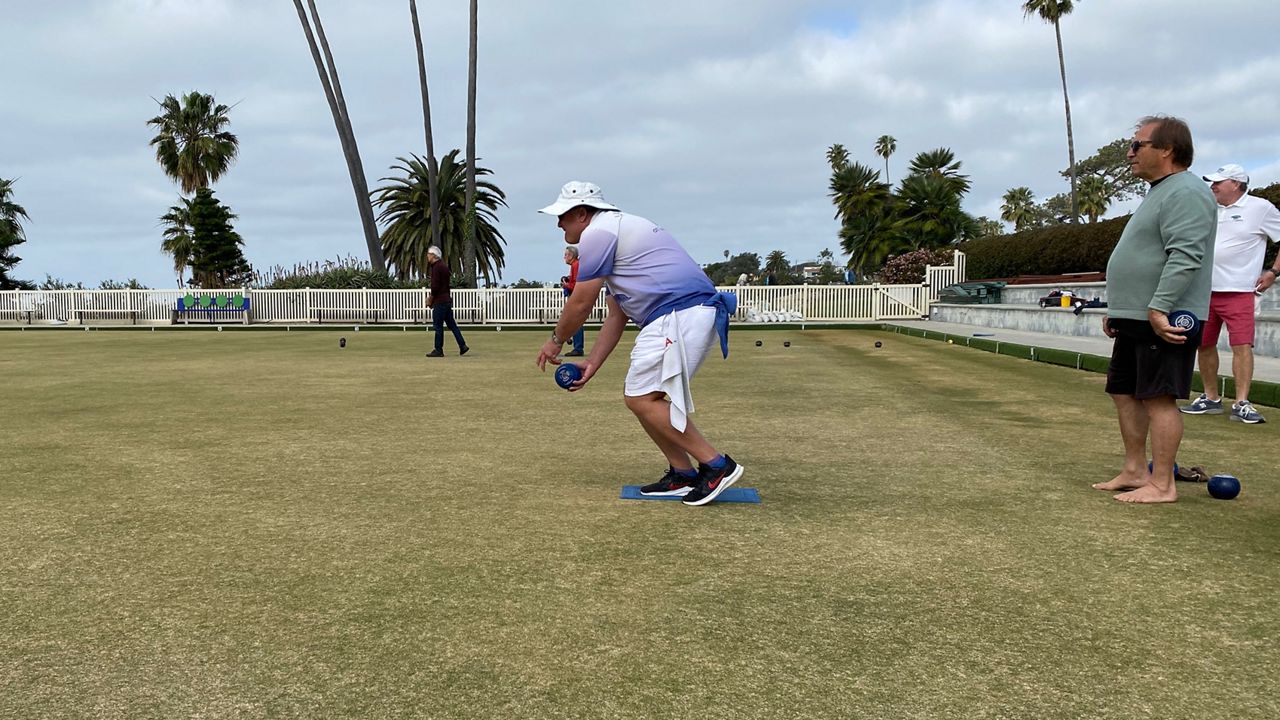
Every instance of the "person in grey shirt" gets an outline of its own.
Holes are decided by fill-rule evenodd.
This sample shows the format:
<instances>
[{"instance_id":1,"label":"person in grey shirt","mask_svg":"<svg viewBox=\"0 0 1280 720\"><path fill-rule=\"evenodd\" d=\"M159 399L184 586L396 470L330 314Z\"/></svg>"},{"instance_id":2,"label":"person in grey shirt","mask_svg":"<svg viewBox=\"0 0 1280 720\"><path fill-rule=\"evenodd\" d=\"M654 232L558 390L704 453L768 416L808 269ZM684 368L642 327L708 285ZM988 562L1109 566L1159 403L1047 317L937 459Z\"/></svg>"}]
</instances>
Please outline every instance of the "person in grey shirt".
<instances>
[{"instance_id":1,"label":"person in grey shirt","mask_svg":"<svg viewBox=\"0 0 1280 720\"><path fill-rule=\"evenodd\" d=\"M1103 333L1115 340L1105 388L1116 406L1125 453L1123 470L1109 482L1093 484L1094 489L1118 492L1116 500L1135 503L1163 503L1177 500L1173 466L1183 433L1182 416L1175 402L1189 396L1201 330L1172 326L1168 316L1173 310L1187 310L1204 319L1208 312L1217 221L1216 200L1201 179L1188 171L1194 155L1191 133L1185 121L1167 116L1147 116L1138 123L1128 154L1132 173L1150 183L1150 190L1125 227L1107 265L1108 314L1103 318ZM1152 461L1149 471L1146 452L1149 436Z\"/></svg>"}]
</instances>

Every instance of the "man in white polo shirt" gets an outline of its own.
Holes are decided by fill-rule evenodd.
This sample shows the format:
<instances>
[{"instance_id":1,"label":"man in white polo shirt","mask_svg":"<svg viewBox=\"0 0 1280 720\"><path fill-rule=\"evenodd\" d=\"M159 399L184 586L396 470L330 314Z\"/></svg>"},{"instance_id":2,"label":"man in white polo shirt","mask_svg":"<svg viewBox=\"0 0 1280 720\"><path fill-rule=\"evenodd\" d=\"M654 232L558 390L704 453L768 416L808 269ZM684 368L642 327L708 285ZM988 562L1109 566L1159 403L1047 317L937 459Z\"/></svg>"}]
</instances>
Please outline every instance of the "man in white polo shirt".
<instances>
[{"instance_id":1,"label":"man in white polo shirt","mask_svg":"<svg viewBox=\"0 0 1280 720\"><path fill-rule=\"evenodd\" d=\"M579 278L550 337L540 350L535 364L545 371L546 364L560 364L558 357L566 340L583 325L603 287L607 290L608 314L585 361L575 363L583 373L569 390L580 391L593 377L617 345L629 319L641 327L632 350L624 389L625 403L664 456L669 468L659 480L641 487L641 495L680 497L685 505L698 506L712 502L741 477L744 468L712 446L688 417L695 412L689 382L717 340L727 358L728 317L736 310L736 295L718 292L703 270L665 229L644 218L626 213L604 200L600 187L590 183L573 181L564 185L556 202L538 211L556 217L566 243L579 249Z\"/></svg>"},{"instance_id":2,"label":"man in white polo shirt","mask_svg":"<svg viewBox=\"0 0 1280 720\"><path fill-rule=\"evenodd\" d=\"M1265 419L1248 400L1254 365L1252 349L1254 341L1255 293L1265 292L1274 284L1280 267L1262 267L1268 239L1280 241L1280 211L1265 199L1247 194L1249 178L1241 165L1229 164L1221 167L1214 173L1204 176L1219 205L1210 309L1204 325L1198 359L1205 391L1193 402L1179 409L1185 414L1221 414L1224 406L1218 390L1219 356L1217 346L1222 325L1226 324L1233 356L1232 369L1236 390L1236 401L1231 408L1230 419L1248 424L1263 423Z\"/></svg>"}]
</instances>

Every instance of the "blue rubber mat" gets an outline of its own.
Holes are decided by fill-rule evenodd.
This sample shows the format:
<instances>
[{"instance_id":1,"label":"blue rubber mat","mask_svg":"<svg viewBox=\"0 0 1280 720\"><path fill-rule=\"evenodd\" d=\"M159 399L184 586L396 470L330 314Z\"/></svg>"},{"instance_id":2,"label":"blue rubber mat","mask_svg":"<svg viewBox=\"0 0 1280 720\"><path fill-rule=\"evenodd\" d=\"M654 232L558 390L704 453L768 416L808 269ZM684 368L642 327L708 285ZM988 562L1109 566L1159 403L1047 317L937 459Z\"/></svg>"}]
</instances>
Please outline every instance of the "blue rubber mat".
<instances>
[{"instance_id":1,"label":"blue rubber mat","mask_svg":"<svg viewBox=\"0 0 1280 720\"><path fill-rule=\"evenodd\" d=\"M713 502L762 503L760 496L755 488L730 487L722 492ZM620 499L629 500L681 500L681 496L660 496L656 497L644 496L640 494L640 486L634 485L627 485L622 488Z\"/></svg>"}]
</instances>

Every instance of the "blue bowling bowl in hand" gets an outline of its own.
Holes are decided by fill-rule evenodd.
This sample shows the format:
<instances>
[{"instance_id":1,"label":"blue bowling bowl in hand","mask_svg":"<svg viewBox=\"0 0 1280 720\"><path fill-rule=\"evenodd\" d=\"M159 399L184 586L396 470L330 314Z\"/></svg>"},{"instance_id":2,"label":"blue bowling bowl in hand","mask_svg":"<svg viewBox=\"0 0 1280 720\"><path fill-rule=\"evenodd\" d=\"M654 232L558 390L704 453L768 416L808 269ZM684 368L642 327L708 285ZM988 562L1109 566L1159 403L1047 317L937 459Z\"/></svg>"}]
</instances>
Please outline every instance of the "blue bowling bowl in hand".
<instances>
[{"instance_id":1,"label":"blue bowling bowl in hand","mask_svg":"<svg viewBox=\"0 0 1280 720\"><path fill-rule=\"evenodd\" d=\"M563 363L557 367L554 374L556 383L561 387L567 390L572 388L573 383L582 378L582 371L576 364L568 363Z\"/></svg>"}]
</instances>

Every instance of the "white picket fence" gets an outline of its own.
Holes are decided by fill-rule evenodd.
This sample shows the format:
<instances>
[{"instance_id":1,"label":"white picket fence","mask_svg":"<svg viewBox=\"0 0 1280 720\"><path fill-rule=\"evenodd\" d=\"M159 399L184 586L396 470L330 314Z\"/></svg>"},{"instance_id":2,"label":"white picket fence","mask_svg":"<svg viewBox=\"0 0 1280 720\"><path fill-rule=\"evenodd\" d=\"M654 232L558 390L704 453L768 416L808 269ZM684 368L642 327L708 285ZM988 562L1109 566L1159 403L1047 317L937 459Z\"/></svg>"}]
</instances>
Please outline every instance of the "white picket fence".
<instances>
[{"instance_id":1,"label":"white picket fence","mask_svg":"<svg viewBox=\"0 0 1280 720\"><path fill-rule=\"evenodd\" d=\"M930 302L938 300L940 291L947 286L964 282L966 278L965 269L966 258L964 253L958 250L954 254L953 265L945 266L926 266L924 283L928 286Z\"/></svg>"},{"instance_id":2,"label":"white picket fence","mask_svg":"<svg viewBox=\"0 0 1280 720\"><path fill-rule=\"evenodd\" d=\"M217 324L390 323L430 322L426 290L323 289L263 290L242 288L218 290L66 290L0 291L0 323L41 324L156 324L212 322ZM958 267L927 268L925 282L919 285L733 286L718 289L736 293L740 304L736 320L750 322L863 322L925 318L941 287L963 280L963 254L957 253ZM559 288L530 289L451 289L455 317L463 324L544 324L557 320L565 302ZM248 298L247 312L191 310L178 315L178 301L220 296ZM607 305L602 291L590 319L600 321L607 315Z\"/></svg>"}]
</instances>

